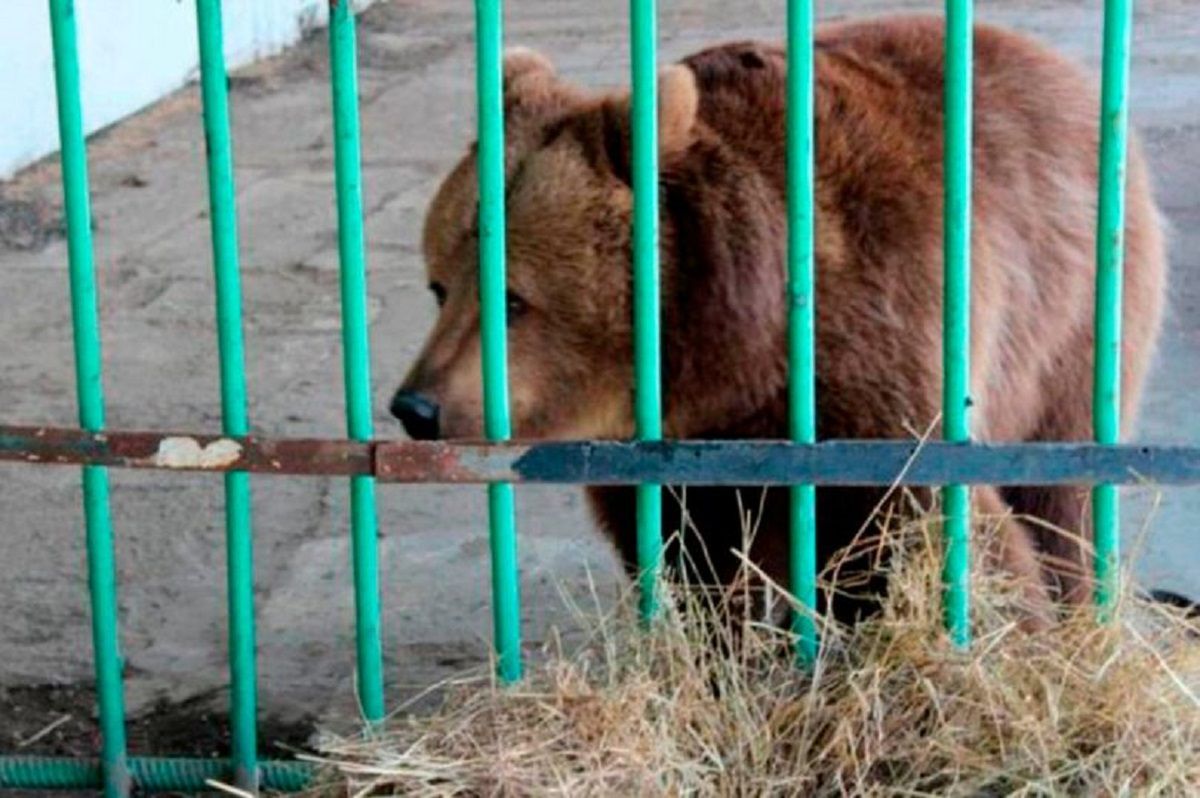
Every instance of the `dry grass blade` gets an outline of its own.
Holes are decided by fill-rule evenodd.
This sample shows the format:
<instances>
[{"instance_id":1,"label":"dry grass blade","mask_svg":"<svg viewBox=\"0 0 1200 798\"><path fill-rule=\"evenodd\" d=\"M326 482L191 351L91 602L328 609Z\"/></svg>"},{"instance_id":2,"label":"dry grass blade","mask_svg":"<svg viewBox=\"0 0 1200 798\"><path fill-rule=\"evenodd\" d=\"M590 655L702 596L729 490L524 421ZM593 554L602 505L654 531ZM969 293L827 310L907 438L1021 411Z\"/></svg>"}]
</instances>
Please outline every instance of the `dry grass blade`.
<instances>
[{"instance_id":1,"label":"dry grass blade","mask_svg":"<svg viewBox=\"0 0 1200 798\"><path fill-rule=\"evenodd\" d=\"M931 516L888 531L889 596L879 616L852 628L826 626L822 658L811 675L793 668L789 634L750 617L733 589L714 601L711 592L675 588L676 601L652 633L639 630L631 600L594 620L588 640L574 653L555 643L519 688L504 691L486 677L449 687L443 707L433 715L394 718L385 734L329 741L323 756L324 776L314 795L491 795L1037 795L1200 794L1200 709L1195 692L1200 666L1199 630L1182 612L1126 595L1118 623L1101 628L1085 610L1048 632L1031 635L1017 630L1018 592L997 574L974 574L974 646L968 654L949 647L940 625L939 520ZM984 546L990 524L981 523L976 536ZM747 567L747 578L761 586L763 576Z\"/></svg>"}]
</instances>

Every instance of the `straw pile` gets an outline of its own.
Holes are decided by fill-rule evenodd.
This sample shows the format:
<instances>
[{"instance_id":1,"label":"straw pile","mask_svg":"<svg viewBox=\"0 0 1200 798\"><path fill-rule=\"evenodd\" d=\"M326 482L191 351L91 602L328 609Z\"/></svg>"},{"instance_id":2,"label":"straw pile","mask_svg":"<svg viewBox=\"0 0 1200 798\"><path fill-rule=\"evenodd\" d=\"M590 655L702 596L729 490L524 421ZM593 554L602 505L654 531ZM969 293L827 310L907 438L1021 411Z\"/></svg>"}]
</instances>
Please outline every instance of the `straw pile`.
<instances>
[{"instance_id":1,"label":"straw pile","mask_svg":"<svg viewBox=\"0 0 1200 798\"><path fill-rule=\"evenodd\" d=\"M629 601L606 613L592 611L590 640L570 652L552 644L518 687L502 688L485 675L447 685L444 706L433 715L394 718L384 733L367 738L325 740L323 780L315 795L970 795L1200 795L1200 702L1192 688L1200 682L1199 628L1178 610L1125 595L1116 621L1104 627L1087 610L1047 633L1028 634L1016 628L1017 592L1001 577L976 571L973 586L974 641L968 653L954 650L941 628L938 521L931 516L887 533L885 544L900 552L890 567L890 594L879 617L851 628L826 626L821 660L810 674L793 666L788 633L743 615L729 622L729 613L744 605L735 588L716 601L703 592L676 589L674 604L651 632L640 630Z\"/></svg>"}]
</instances>

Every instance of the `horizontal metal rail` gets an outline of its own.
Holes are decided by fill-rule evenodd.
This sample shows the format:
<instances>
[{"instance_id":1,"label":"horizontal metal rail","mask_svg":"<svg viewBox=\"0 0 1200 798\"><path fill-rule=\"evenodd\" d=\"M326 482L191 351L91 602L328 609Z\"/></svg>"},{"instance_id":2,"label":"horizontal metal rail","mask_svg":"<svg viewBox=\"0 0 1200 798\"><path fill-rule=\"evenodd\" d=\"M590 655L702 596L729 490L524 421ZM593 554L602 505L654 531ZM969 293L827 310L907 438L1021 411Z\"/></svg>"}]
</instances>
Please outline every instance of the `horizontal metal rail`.
<instances>
[{"instance_id":1,"label":"horizontal metal rail","mask_svg":"<svg viewBox=\"0 0 1200 798\"><path fill-rule=\"evenodd\" d=\"M41 789L72 790L96 789L103 785L103 777L100 762L94 759L60 757L8 756L0 758L0 789L29 790ZM208 790L210 781L232 784L234 769L229 760L155 757L131 757L128 761L130 777L137 788L147 792L180 791L195 792ZM312 783L316 768L310 762L264 761L257 763L263 789L290 792L304 790Z\"/></svg>"},{"instance_id":2,"label":"horizontal metal rail","mask_svg":"<svg viewBox=\"0 0 1200 798\"><path fill-rule=\"evenodd\" d=\"M126 431L90 434L77 429L34 427L0 426L0 460L55 464L100 464L126 468L221 472L239 470L257 473L347 476L373 473L372 444L348 440L264 439L191 433Z\"/></svg>"},{"instance_id":3,"label":"horizontal metal rail","mask_svg":"<svg viewBox=\"0 0 1200 798\"><path fill-rule=\"evenodd\" d=\"M627 442L599 441L491 444L395 441L362 442L333 439L298 439L232 438L191 433L113 431L95 434L76 429L0 426L0 461L69 465L87 464L146 469L225 472L233 470L282 475L371 475L390 483L487 483L501 481L535 483L634 484L650 481L678 484L756 484L785 485L800 482L827 485L942 485L952 479L963 484L1048 485L1108 483L1178 485L1200 484L1200 446L1103 445L1087 442L969 444L914 440L828 441L812 444L765 440Z\"/></svg>"}]
</instances>

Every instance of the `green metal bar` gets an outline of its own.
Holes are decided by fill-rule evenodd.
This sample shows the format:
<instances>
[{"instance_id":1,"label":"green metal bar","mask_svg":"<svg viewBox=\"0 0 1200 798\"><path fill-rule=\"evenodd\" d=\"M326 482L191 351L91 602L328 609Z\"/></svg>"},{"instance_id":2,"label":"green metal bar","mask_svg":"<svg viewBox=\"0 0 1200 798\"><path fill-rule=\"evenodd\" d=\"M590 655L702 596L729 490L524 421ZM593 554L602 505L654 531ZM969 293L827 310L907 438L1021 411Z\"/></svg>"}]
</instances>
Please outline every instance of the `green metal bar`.
<instances>
[{"instance_id":1,"label":"green metal bar","mask_svg":"<svg viewBox=\"0 0 1200 798\"><path fill-rule=\"evenodd\" d=\"M228 636L230 687L231 754L237 768L236 783L244 789L251 790L257 788L257 737L256 733L257 699L256 639L254 609L254 581L250 478L248 472L228 472L224 477L227 562Z\"/></svg>"},{"instance_id":2,"label":"green metal bar","mask_svg":"<svg viewBox=\"0 0 1200 798\"><path fill-rule=\"evenodd\" d=\"M196 0L205 139L206 143L215 283L223 431L228 436L245 436L248 432L235 190L220 0ZM230 707L231 749L238 787L251 790L257 789L256 686L252 508L249 474L239 471L225 474L229 667L231 683Z\"/></svg>"},{"instance_id":3,"label":"green metal bar","mask_svg":"<svg viewBox=\"0 0 1200 798\"><path fill-rule=\"evenodd\" d=\"M810 444L816 442L814 239L815 216L814 115L814 49L813 10L811 0L788 0L788 38L787 131L789 242L789 428L792 441ZM810 665L816 661L818 642L815 617L817 594L816 493L811 483L791 486L790 585L802 608L793 613L793 629L797 636L797 655L802 664Z\"/></svg>"},{"instance_id":4,"label":"green metal bar","mask_svg":"<svg viewBox=\"0 0 1200 798\"><path fill-rule=\"evenodd\" d=\"M476 70L478 117L479 236L481 331L485 432L489 442L505 441L511 437L507 370L506 309L504 126L502 66L503 21L501 0L476 0ZM494 636L498 657L498 673L503 682L513 682L521 678L519 581L513 487L507 483L493 483L488 488L492 576Z\"/></svg>"},{"instance_id":5,"label":"green metal bar","mask_svg":"<svg viewBox=\"0 0 1200 798\"><path fill-rule=\"evenodd\" d=\"M1127 155L1128 89L1133 0L1105 0L1100 137L1098 216L1096 238L1097 273L1096 280L1093 420L1095 441L1102 444L1116 444L1120 439L1122 282L1123 277L1125 189ZM1119 497L1116 485L1098 485L1092 491L1095 552L1095 598L1103 616L1108 616L1119 595Z\"/></svg>"},{"instance_id":6,"label":"green metal bar","mask_svg":"<svg viewBox=\"0 0 1200 798\"><path fill-rule=\"evenodd\" d=\"M969 404L971 209L972 9L971 0L946 0L944 159L944 303L943 349L944 371L943 398L943 423L945 440L966 443L970 438ZM957 484L944 487L943 498L945 515L944 610L948 632L955 645L965 647L970 643L969 596L969 559L970 497L967 485Z\"/></svg>"},{"instance_id":7,"label":"green metal bar","mask_svg":"<svg viewBox=\"0 0 1200 798\"><path fill-rule=\"evenodd\" d=\"M349 0L330 3L329 37L334 133L345 395L348 434L355 441L369 441L373 435L367 306L367 291L359 126L355 21ZM371 724L382 720L385 713L384 700L375 484L372 476L351 477L351 536L356 609L357 685L362 714Z\"/></svg>"},{"instance_id":8,"label":"green metal bar","mask_svg":"<svg viewBox=\"0 0 1200 798\"><path fill-rule=\"evenodd\" d=\"M104 784L102 766L95 760L59 757L10 756L0 758L0 790L81 790L94 789ZM132 782L141 790L152 792L165 791L207 792L208 780L229 781L234 769L232 761L215 759L153 758L133 757L128 762ZM276 791L297 792L310 787L317 768L306 762L264 761L259 764L263 788Z\"/></svg>"},{"instance_id":9,"label":"green metal bar","mask_svg":"<svg viewBox=\"0 0 1200 798\"><path fill-rule=\"evenodd\" d=\"M662 440L659 260L658 226L659 222L657 99L657 41L655 0L631 0L632 115L633 270L635 413L636 434L639 440L653 441ZM650 483L637 486L637 548L640 577L640 609L643 620L653 620L659 609L657 587L662 545L661 512L662 493L660 484Z\"/></svg>"},{"instance_id":10,"label":"green metal bar","mask_svg":"<svg viewBox=\"0 0 1200 798\"><path fill-rule=\"evenodd\" d=\"M64 199L67 226L69 273L75 358L77 400L81 427L90 432L101 432L105 427L100 336L92 242L87 159L82 117L76 22L72 0L50 0L49 6L53 46ZM115 561L110 513L107 470L99 466L84 466L82 476L95 673L101 736L101 756L104 794L110 798L128 795L130 787L126 751L121 658L119 643Z\"/></svg>"}]
</instances>

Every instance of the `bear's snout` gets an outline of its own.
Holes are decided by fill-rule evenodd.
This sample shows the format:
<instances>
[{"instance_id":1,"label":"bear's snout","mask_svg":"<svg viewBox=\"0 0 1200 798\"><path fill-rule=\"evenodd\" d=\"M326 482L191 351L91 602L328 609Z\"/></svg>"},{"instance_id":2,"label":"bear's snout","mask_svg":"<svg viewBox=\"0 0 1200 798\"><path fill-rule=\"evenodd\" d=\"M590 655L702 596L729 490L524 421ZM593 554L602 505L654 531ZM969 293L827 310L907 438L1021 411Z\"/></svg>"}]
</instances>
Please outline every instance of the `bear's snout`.
<instances>
[{"instance_id":1,"label":"bear's snout","mask_svg":"<svg viewBox=\"0 0 1200 798\"><path fill-rule=\"evenodd\" d=\"M439 438L439 422L440 410L438 404L426 396L416 392L402 389L395 394L390 405L390 412L401 422L409 436L415 440L435 440Z\"/></svg>"}]
</instances>

